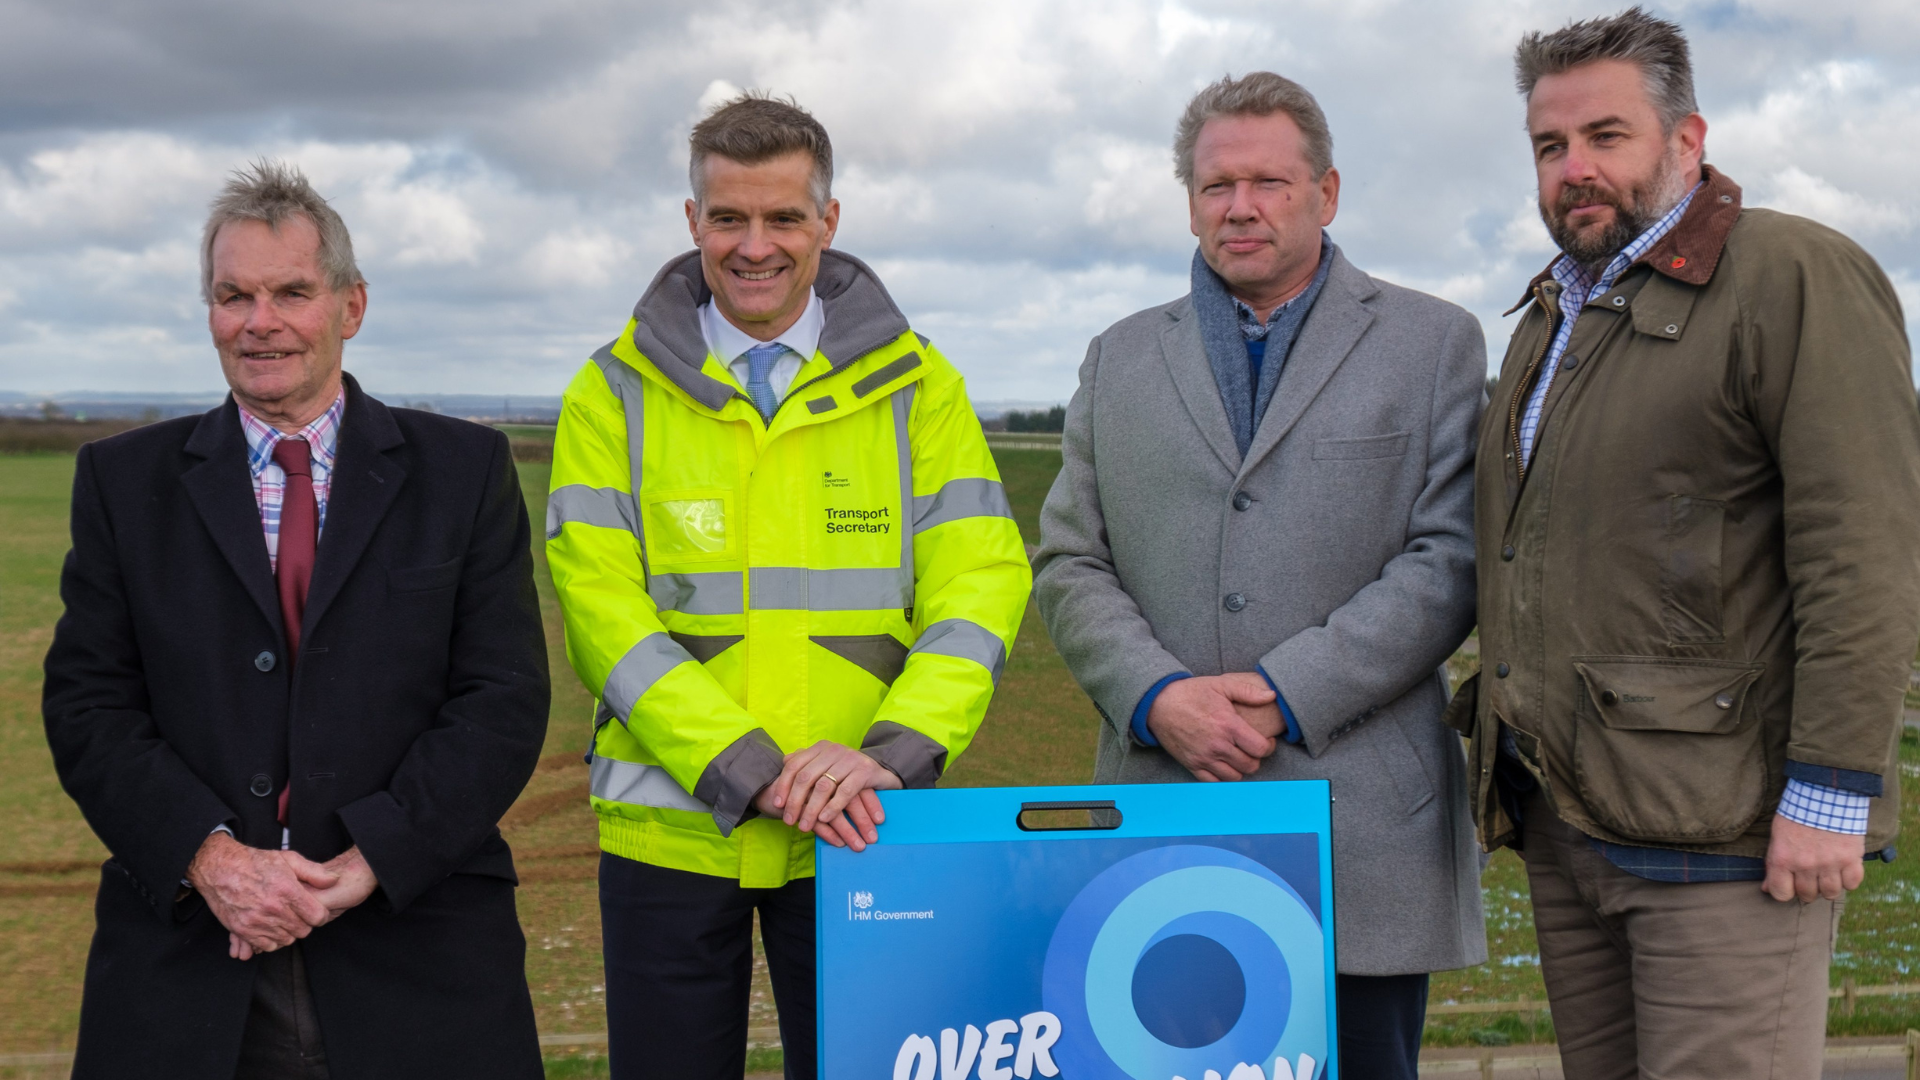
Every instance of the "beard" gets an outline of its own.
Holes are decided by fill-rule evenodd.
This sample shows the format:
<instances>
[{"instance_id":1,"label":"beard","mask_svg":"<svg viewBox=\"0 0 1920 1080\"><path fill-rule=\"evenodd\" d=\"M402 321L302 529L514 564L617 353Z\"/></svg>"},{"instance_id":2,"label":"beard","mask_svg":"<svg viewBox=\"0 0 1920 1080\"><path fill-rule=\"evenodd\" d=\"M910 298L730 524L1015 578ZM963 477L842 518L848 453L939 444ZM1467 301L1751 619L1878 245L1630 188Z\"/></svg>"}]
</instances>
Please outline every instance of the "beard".
<instances>
[{"instance_id":1,"label":"beard","mask_svg":"<svg viewBox=\"0 0 1920 1080\"><path fill-rule=\"evenodd\" d=\"M1591 185L1565 186L1553 206L1541 201L1541 217L1555 243L1569 257L1595 277L1621 251L1677 205L1687 186L1679 167L1678 154L1670 147L1651 174L1633 183L1622 193ZM1575 207L1605 204L1614 210L1613 220L1603 228L1576 230L1568 225L1567 216Z\"/></svg>"}]
</instances>

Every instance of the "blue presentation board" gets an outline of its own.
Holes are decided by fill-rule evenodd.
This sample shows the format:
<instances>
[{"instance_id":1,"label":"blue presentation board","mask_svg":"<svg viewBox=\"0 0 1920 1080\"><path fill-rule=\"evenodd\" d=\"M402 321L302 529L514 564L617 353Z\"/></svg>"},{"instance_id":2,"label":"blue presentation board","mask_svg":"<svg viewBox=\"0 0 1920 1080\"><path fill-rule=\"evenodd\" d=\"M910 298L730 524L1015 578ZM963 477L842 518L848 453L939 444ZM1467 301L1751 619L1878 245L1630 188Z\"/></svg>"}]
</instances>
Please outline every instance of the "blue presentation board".
<instances>
[{"instance_id":1,"label":"blue presentation board","mask_svg":"<svg viewBox=\"0 0 1920 1080\"><path fill-rule=\"evenodd\" d=\"M859 854L816 842L820 1076L834 1080L1033 1080L1338 1080L1329 784L1322 781L899 791L879 794L887 816L878 841ZM1082 828L1037 831L1042 822L1065 817Z\"/></svg>"}]
</instances>

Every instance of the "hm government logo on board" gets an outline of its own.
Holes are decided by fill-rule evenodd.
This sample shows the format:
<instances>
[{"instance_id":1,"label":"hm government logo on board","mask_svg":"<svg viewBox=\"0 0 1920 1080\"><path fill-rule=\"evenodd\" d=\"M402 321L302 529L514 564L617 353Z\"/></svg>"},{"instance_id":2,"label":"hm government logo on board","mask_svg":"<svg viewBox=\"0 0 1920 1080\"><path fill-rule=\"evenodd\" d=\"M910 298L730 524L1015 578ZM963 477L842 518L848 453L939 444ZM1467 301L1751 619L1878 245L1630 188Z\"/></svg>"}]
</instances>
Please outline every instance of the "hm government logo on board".
<instances>
[{"instance_id":1,"label":"hm government logo on board","mask_svg":"<svg viewBox=\"0 0 1920 1080\"><path fill-rule=\"evenodd\" d=\"M863 890L849 893L847 911L848 921L873 922L931 920L936 916L932 909L900 911L879 910L875 908L875 899L872 892Z\"/></svg>"}]
</instances>

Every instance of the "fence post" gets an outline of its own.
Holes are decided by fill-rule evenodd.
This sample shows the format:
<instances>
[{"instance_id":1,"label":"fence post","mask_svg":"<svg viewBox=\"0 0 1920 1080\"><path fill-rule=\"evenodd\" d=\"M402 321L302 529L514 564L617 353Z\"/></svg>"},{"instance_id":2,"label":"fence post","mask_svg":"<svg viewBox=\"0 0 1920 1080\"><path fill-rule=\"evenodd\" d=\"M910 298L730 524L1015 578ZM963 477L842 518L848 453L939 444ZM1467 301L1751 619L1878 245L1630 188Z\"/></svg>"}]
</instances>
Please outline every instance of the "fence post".
<instances>
[{"instance_id":1,"label":"fence post","mask_svg":"<svg viewBox=\"0 0 1920 1080\"><path fill-rule=\"evenodd\" d=\"M1494 1058L1492 1049L1482 1050L1479 1059L1479 1067L1481 1080L1494 1080ZM1909 1040L1910 1047L1915 1038L1910 1033ZM1910 1048L1909 1052L1910 1058L1913 1052Z\"/></svg>"},{"instance_id":2,"label":"fence post","mask_svg":"<svg viewBox=\"0 0 1920 1080\"><path fill-rule=\"evenodd\" d=\"M1855 981L1851 976L1843 979L1842 987L1843 1005L1843 1014L1850 1017L1854 1015L1857 1007L1857 987Z\"/></svg>"},{"instance_id":3,"label":"fence post","mask_svg":"<svg viewBox=\"0 0 1920 1080\"><path fill-rule=\"evenodd\" d=\"M1906 1033L1906 1080L1920 1080L1920 1030L1910 1029Z\"/></svg>"}]
</instances>

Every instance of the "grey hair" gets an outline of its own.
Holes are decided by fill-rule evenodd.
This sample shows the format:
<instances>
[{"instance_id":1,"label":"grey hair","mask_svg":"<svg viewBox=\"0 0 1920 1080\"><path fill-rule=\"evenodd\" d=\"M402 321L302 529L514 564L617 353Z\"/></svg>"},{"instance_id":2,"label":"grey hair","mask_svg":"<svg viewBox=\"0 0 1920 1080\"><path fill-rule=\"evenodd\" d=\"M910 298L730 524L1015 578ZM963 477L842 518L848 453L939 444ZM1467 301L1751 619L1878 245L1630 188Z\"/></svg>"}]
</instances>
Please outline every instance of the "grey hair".
<instances>
[{"instance_id":1,"label":"grey hair","mask_svg":"<svg viewBox=\"0 0 1920 1080\"><path fill-rule=\"evenodd\" d=\"M716 155L748 166L798 152L809 154L814 162L808 189L819 213L824 214L830 199L833 170L832 146L824 126L791 98L780 99L762 91L749 91L714 108L691 130L689 177L696 204L704 204L706 187L704 165L708 157Z\"/></svg>"},{"instance_id":2,"label":"grey hair","mask_svg":"<svg viewBox=\"0 0 1920 1080\"><path fill-rule=\"evenodd\" d=\"M213 303L213 246L220 227L238 221L259 221L277 230L283 221L304 216L315 226L319 237L317 258L329 288L337 291L365 282L354 257L349 231L338 213L316 192L299 169L279 161L264 158L253 161L247 169L235 171L210 208L201 243L202 299Z\"/></svg>"},{"instance_id":3,"label":"grey hair","mask_svg":"<svg viewBox=\"0 0 1920 1080\"><path fill-rule=\"evenodd\" d=\"M1670 134L1681 120L1697 112L1688 41L1678 24L1655 17L1637 5L1613 16L1571 23L1552 33L1536 31L1523 36L1515 52L1516 83L1521 94L1528 99L1540 79L1600 60L1618 60L1636 65L1643 74L1649 98L1660 117L1664 133Z\"/></svg>"},{"instance_id":4,"label":"grey hair","mask_svg":"<svg viewBox=\"0 0 1920 1080\"><path fill-rule=\"evenodd\" d=\"M1296 82L1271 72L1255 71L1237 79L1229 75L1201 90L1188 104L1178 124L1174 142L1175 176L1191 191L1194 181L1194 151L1203 126L1213 118L1233 116L1267 116L1284 112L1303 132L1305 158L1316 179L1325 175L1332 167L1333 139L1324 113L1311 93Z\"/></svg>"}]
</instances>

